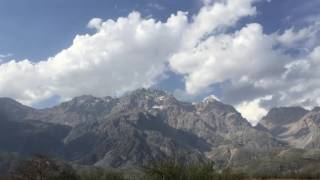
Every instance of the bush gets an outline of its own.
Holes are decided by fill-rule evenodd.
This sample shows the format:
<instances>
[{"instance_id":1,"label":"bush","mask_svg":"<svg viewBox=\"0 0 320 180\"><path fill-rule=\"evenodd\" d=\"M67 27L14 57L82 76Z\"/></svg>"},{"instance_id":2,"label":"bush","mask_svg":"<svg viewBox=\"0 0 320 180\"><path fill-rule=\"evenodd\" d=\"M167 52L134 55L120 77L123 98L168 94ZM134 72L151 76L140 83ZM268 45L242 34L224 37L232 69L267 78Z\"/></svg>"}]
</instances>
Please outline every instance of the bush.
<instances>
[{"instance_id":1,"label":"bush","mask_svg":"<svg viewBox=\"0 0 320 180\"><path fill-rule=\"evenodd\" d=\"M240 180L244 179L244 176L240 174L234 173L229 169L223 171L219 174L215 169L213 163L200 163L182 164L172 159L156 162L147 167L144 168L145 177L144 178L148 180Z\"/></svg>"},{"instance_id":2,"label":"bush","mask_svg":"<svg viewBox=\"0 0 320 180\"><path fill-rule=\"evenodd\" d=\"M28 160L24 160L18 163L18 165L12 169L8 178L6 179L13 180L76 180L78 179L76 174L72 167L69 166L65 164L46 157L44 156L38 155Z\"/></svg>"},{"instance_id":3,"label":"bush","mask_svg":"<svg viewBox=\"0 0 320 180\"><path fill-rule=\"evenodd\" d=\"M185 171L185 167L184 167L176 161L172 159L168 159L170 160L161 161L152 163L149 167L145 167L144 170L145 175L145 179L156 180L178 180L185 179L186 173L185 175L184 169Z\"/></svg>"},{"instance_id":4,"label":"bush","mask_svg":"<svg viewBox=\"0 0 320 180\"><path fill-rule=\"evenodd\" d=\"M96 170L92 170L81 173L80 178L80 180L125 180L124 176L121 173L110 171L99 169L94 169Z\"/></svg>"}]
</instances>

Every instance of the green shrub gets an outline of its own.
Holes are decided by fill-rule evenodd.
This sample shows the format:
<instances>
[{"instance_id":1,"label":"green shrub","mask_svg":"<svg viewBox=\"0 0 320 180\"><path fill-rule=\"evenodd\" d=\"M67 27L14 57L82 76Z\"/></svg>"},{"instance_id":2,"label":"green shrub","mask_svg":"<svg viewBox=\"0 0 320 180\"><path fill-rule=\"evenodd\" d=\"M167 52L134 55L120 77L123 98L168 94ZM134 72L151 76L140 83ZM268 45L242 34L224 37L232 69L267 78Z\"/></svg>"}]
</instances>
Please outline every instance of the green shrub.
<instances>
[{"instance_id":1,"label":"green shrub","mask_svg":"<svg viewBox=\"0 0 320 180\"><path fill-rule=\"evenodd\" d=\"M92 170L81 173L80 178L80 180L125 180L125 179L122 173L106 170L99 169L97 170Z\"/></svg>"},{"instance_id":2,"label":"green shrub","mask_svg":"<svg viewBox=\"0 0 320 180\"><path fill-rule=\"evenodd\" d=\"M216 172L215 168L213 163L197 163L183 164L178 162L173 159L168 160L156 162L147 167L144 168L145 178L147 180L240 180L244 179L244 176L240 174L234 173L229 169L225 170L220 173Z\"/></svg>"},{"instance_id":3,"label":"green shrub","mask_svg":"<svg viewBox=\"0 0 320 180\"><path fill-rule=\"evenodd\" d=\"M145 167L144 170L145 175L145 179L156 180L160 179L163 180L180 180L185 179L185 167L184 167L176 161L172 159L168 159L170 160L161 161L152 163L149 167Z\"/></svg>"},{"instance_id":4,"label":"green shrub","mask_svg":"<svg viewBox=\"0 0 320 180\"><path fill-rule=\"evenodd\" d=\"M62 162L59 162L53 159L49 158L45 156L37 155L30 159L21 161L17 164L17 166L12 169L8 178L6 179L13 180L76 180L79 178L78 177L72 167Z\"/></svg>"}]
</instances>

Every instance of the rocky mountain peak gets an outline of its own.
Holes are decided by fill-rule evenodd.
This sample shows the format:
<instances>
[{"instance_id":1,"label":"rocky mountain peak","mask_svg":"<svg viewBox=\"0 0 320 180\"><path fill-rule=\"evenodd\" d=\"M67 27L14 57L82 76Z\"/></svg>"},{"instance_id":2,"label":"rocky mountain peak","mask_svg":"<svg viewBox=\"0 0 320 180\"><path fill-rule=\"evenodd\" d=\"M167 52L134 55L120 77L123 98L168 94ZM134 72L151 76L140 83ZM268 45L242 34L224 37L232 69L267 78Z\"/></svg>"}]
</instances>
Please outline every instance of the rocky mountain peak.
<instances>
[{"instance_id":1,"label":"rocky mountain peak","mask_svg":"<svg viewBox=\"0 0 320 180\"><path fill-rule=\"evenodd\" d=\"M154 89L146 89L142 88L134 91L123 96L119 98L119 103L117 106L118 110L119 108L125 110L131 108L137 109L142 109L149 110L153 108L156 108L171 104L174 104L178 102L172 95L170 95L163 91Z\"/></svg>"},{"instance_id":2,"label":"rocky mountain peak","mask_svg":"<svg viewBox=\"0 0 320 180\"><path fill-rule=\"evenodd\" d=\"M127 95L132 96L144 97L145 96L154 96L152 97L160 96L164 96L168 94L165 91L157 89L147 88L141 88L139 89L138 89L128 93Z\"/></svg>"},{"instance_id":3,"label":"rocky mountain peak","mask_svg":"<svg viewBox=\"0 0 320 180\"><path fill-rule=\"evenodd\" d=\"M320 112L320 107L318 105L316 108L315 106L312 110L312 112Z\"/></svg>"},{"instance_id":4,"label":"rocky mountain peak","mask_svg":"<svg viewBox=\"0 0 320 180\"><path fill-rule=\"evenodd\" d=\"M102 107L109 106L115 103L117 100L116 98L108 97L101 98L90 95L85 95L77 97L76 97L69 101L65 102L58 106L56 107L59 108L63 108L63 109L72 111L80 108L82 110L90 108L97 108Z\"/></svg>"},{"instance_id":5,"label":"rocky mountain peak","mask_svg":"<svg viewBox=\"0 0 320 180\"><path fill-rule=\"evenodd\" d=\"M3 118L11 120L19 121L23 120L23 119L29 111L33 111L33 109L22 104L12 99L8 98L0 98L0 118Z\"/></svg>"},{"instance_id":6,"label":"rocky mountain peak","mask_svg":"<svg viewBox=\"0 0 320 180\"><path fill-rule=\"evenodd\" d=\"M121 99L133 102L149 100L156 101L172 100L176 100L175 99L172 95L170 95L164 91L155 89L148 89L143 88L139 89L127 94L120 98Z\"/></svg>"},{"instance_id":7,"label":"rocky mountain peak","mask_svg":"<svg viewBox=\"0 0 320 180\"><path fill-rule=\"evenodd\" d=\"M94 101L98 99L101 99L92 95L81 95L83 96L76 97L71 100L72 101L81 103L82 101L82 103L87 102Z\"/></svg>"},{"instance_id":8,"label":"rocky mountain peak","mask_svg":"<svg viewBox=\"0 0 320 180\"><path fill-rule=\"evenodd\" d=\"M90 95L81 95L83 96L79 96L72 99L71 100L61 104L69 104L80 105L84 104L89 103L100 101L103 99L101 98L100 98Z\"/></svg>"},{"instance_id":9,"label":"rocky mountain peak","mask_svg":"<svg viewBox=\"0 0 320 180\"><path fill-rule=\"evenodd\" d=\"M263 117L260 123L264 125L270 124L277 125L282 125L294 122L298 120L308 113L308 111L301 107L279 107L275 108L272 108L265 117Z\"/></svg>"},{"instance_id":10,"label":"rocky mountain peak","mask_svg":"<svg viewBox=\"0 0 320 180\"><path fill-rule=\"evenodd\" d=\"M280 134L279 133L277 138L287 142L289 144L294 147L299 148L319 148L320 146L320 112L318 111L311 111L298 120L287 125L282 127L286 130Z\"/></svg>"},{"instance_id":11,"label":"rocky mountain peak","mask_svg":"<svg viewBox=\"0 0 320 180\"><path fill-rule=\"evenodd\" d=\"M308 111L300 107L283 107L279 108L275 108L271 109L269 113L258 123L264 127L270 132L271 132L274 137L287 143L293 147L298 148L316 148L320 147L320 140L319 136L320 132L320 108L315 107L312 111Z\"/></svg>"},{"instance_id":12,"label":"rocky mountain peak","mask_svg":"<svg viewBox=\"0 0 320 180\"><path fill-rule=\"evenodd\" d=\"M265 117L264 116L258 124L262 126L272 133L272 134L276 136L281 134L285 132L287 129L286 125L296 122L309 112L301 107L278 107L276 108L272 108Z\"/></svg>"},{"instance_id":13,"label":"rocky mountain peak","mask_svg":"<svg viewBox=\"0 0 320 180\"><path fill-rule=\"evenodd\" d=\"M59 129L65 130L63 124L67 126L63 139L57 138L57 143L64 157L77 163L95 165L105 167L123 167L135 164L140 165L151 160L169 156L175 153L189 159L191 155L198 159L215 158L214 153L225 152L236 149L258 150L264 148L281 148L284 144L273 138L268 132L261 132L251 126L232 106L223 103L213 96L208 97L196 104L180 101L164 91L152 89L139 89L117 98L107 97L100 98L89 95L80 96L55 107L42 110L35 110L25 116L25 120L41 121L51 127L51 124L59 124ZM57 129L50 130L50 135L57 133ZM230 158L226 157L228 162L234 154L230 154ZM44 147L52 147L45 144Z\"/></svg>"},{"instance_id":14,"label":"rocky mountain peak","mask_svg":"<svg viewBox=\"0 0 320 180\"><path fill-rule=\"evenodd\" d=\"M214 96L209 96L205 98L201 102L196 104L196 107L199 112L202 112L207 111L205 112L215 111L217 113L221 112L222 113L229 112L236 113L237 111L230 105L225 104L220 101Z\"/></svg>"},{"instance_id":15,"label":"rocky mountain peak","mask_svg":"<svg viewBox=\"0 0 320 180\"><path fill-rule=\"evenodd\" d=\"M19 104L18 102L10 98L4 97L0 97L0 103L2 104L6 103Z\"/></svg>"},{"instance_id":16,"label":"rocky mountain peak","mask_svg":"<svg viewBox=\"0 0 320 180\"><path fill-rule=\"evenodd\" d=\"M0 105L2 109L4 107L9 108L27 108L31 109L30 108L10 98L0 97Z\"/></svg>"},{"instance_id":17,"label":"rocky mountain peak","mask_svg":"<svg viewBox=\"0 0 320 180\"><path fill-rule=\"evenodd\" d=\"M201 101L204 103L213 103L217 101L220 101L217 97L213 95L210 95L206 97Z\"/></svg>"}]
</instances>

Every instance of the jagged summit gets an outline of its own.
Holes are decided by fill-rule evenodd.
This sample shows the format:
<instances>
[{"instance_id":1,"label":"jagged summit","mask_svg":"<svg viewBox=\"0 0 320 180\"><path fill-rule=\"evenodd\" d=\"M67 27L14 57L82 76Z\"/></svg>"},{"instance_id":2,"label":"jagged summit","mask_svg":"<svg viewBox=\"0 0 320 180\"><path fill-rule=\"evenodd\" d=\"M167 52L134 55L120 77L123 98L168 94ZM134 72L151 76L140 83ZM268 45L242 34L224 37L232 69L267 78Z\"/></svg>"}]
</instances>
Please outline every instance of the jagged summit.
<instances>
[{"instance_id":1,"label":"jagged summit","mask_svg":"<svg viewBox=\"0 0 320 180\"><path fill-rule=\"evenodd\" d=\"M101 100L105 100L116 99L116 97L108 96L103 97L93 96L95 95L91 95L87 94L89 95L84 95L78 96L73 98L68 101L63 102L63 103L68 102L85 102L90 101Z\"/></svg>"},{"instance_id":2,"label":"jagged summit","mask_svg":"<svg viewBox=\"0 0 320 180\"><path fill-rule=\"evenodd\" d=\"M126 93L125 97L126 95L133 96L144 96L142 95L147 96L164 96L169 94L165 91L157 89L149 88L139 88L141 89L137 89L133 91Z\"/></svg>"},{"instance_id":3,"label":"jagged summit","mask_svg":"<svg viewBox=\"0 0 320 180\"><path fill-rule=\"evenodd\" d=\"M0 120L2 119L6 119L16 121L21 121L25 118L28 113L28 112L32 112L34 109L30 107L24 105L10 98L1 97L0 100Z\"/></svg>"},{"instance_id":4,"label":"jagged summit","mask_svg":"<svg viewBox=\"0 0 320 180\"><path fill-rule=\"evenodd\" d=\"M220 101L220 99L213 95L210 95L206 97L202 100L202 102L207 103L218 101Z\"/></svg>"},{"instance_id":5,"label":"jagged summit","mask_svg":"<svg viewBox=\"0 0 320 180\"><path fill-rule=\"evenodd\" d=\"M30 110L30 107L24 105L13 99L5 97L0 97L0 103L1 107L5 107L10 108L10 107L15 108L19 107L22 108L29 108Z\"/></svg>"},{"instance_id":6,"label":"jagged summit","mask_svg":"<svg viewBox=\"0 0 320 180\"><path fill-rule=\"evenodd\" d=\"M278 116L279 117L288 116L296 117L297 115L300 116L305 114L309 111L301 107L297 106L293 106L291 107L276 107L271 109L265 117L266 118L270 118ZM291 117L287 117L289 118Z\"/></svg>"},{"instance_id":7,"label":"jagged summit","mask_svg":"<svg viewBox=\"0 0 320 180\"><path fill-rule=\"evenodd\" d=\"M292 146L298 148L320 148L320 108L316 107L310 111L304 109L300 107L282 107L280 108L275 108L271 109L269 113L259 122L259 125L263 127L268 131L273 134L276 138L287 143Z\"/></svg>"},{"instance_id":8,"label":"jagged summit","mask_svg":"<svg viewBox=\"0 0 320 180\"><path fill-rule=\"evenodd\" d=\"M120 99L124 99L139 100L148 100L165 99L172 98L176 99L173 96L164 91L156 89L150 89L143 88L130 92L129 92L124 95L118 98Z\"/></svg>"},{"instance_id":9,"label":"jagged summit","mask_svg":"<svg viewBox=\"0 0 320 180\"><path fill-rule=\"evenodd\" d=\"M267 115L262 118L259 122L257 127L260 127L260 129L264 129L271 133L274 136L279 136L282 134L287 132L289 128L290 124L297 122L304 116L309 112L301 107L276 107L276 108L269 109L271 110L267 113Z\"/></svg>"},{"instance_id":10,"label":"jagged summit","mask_svg":"<svg viewBox=\"0 0 320 180\"><path fill-rule=\"evenodd\" d=\"M225 104L220 101L219 99L212 95L205 98L200 102L196 104L195 105L199 112L208 111L214 111L217 113L231 112L239 115L241 114L237 112L235 108L230 105Z\"/></svg>"},{"instance_id":11,"label":"jagged summit","mask_svg":"<svg viewBox=\"0 0 320 180\"><path fill-rule=\"evenodd\" d=\"M320 107L318 106L316 107L315 107L310 111L316 112L320 112Z\"/></svg>"},{"instance_id":12,"label":"jagged summit","mask_svg":"<svg viewBox=\"0 0 320 180\"><path fill-rule=\"evenodd\" d=\"M39 146L48 147L52 149L57 149L57 155L75 163L108 167L126 167L142 165L150 161L176 155L180 158L186 157L200 161L208 159L228 164L239 163L243 157L256 159L262 155L270 156L264 152L282 153L282 149L286 152L289 147L308 148L315 148L320 147L319 129L320 115L316 108L310 112L299 107L273 108L259 124L263 130L251 126L241 115L237 110L230 105L223 103L213 96L208 97L196 104L177 100L174 96L164 91L153 89L140 89L127 93L120 97L96 97L89 95L80 96L51 108L39 110L27 107L9 99L0 99L0 112L6 114L2 118L7 118L2 123L2 132L9 127L16 129L25 129L20 137L31 134L32 139L39 140ZM50 146L41 141L43 133L46 139L52 139L56 143ZM36 150L23 146L28 152L36 153ZM21 121L12 123L6 123L9 118ZM0 143L7 143L6 138L0 139ZM14 137L15 133L10 131L10 136ZM58 137L55 132L61 132ZM18 143L23 145L23 139ZM19 146L18 151L22 151Z\"/></svg>"},{"instance_id":13,"label":"jagged summit","mask_svg":"<svg viewBox=\"0 0 320 180\"><path fill-rule=\"evenodd\" d=\"M303 117L304 115L308 113L308 111L301 107L279 107L275 108L272 108L265 117L263 117L261 121L259 123L270 129L271 129L274 127L282 126L296 121Z\"/></svg>"},{"instance_id":14,"label":"jagged summit","mask_svg":"<svg viewBox=\"0 0 320 180\"><path fill-rule=\"evenodd\" d=\"M0 97L0 100L1 104L6 103L16 103L14 104L18 103L18 102L10 98L6 97Z\"/></svg>"}]
</instances>

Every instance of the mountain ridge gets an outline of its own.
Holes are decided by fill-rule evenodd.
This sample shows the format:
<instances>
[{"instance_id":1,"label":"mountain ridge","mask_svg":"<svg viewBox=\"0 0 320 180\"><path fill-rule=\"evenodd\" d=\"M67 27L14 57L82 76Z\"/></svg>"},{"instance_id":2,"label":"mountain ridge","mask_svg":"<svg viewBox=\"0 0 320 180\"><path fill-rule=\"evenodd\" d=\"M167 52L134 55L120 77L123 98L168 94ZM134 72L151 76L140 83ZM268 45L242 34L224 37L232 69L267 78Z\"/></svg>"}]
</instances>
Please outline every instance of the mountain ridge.
<instances>
[{"instance_id":1,"label":"mountain ridge","mask_svg":"<svg viewBox=\"0 0 320 180\"><path fill-rule=\"evenodd\" d=\"M240 161L244 161L244 157L249 158L248 165L241 168L253 168L253 162L262 161L264 157L275 156L285 157L293 152L302 158L309 148L314 149L319 148L320 138L318 127L320 112L317 107L311 112L298 107L283 107L272 109L257 127L253 127L233 106L222 103L215 98L210 97L198 103L192 103L180 101L173 96L163 91L151 89L139 89L116 98L108 97L99 98L89 95L80 96L51 108L39 110L24 106L11 100L0 101L0 112L4 112L0 122L7 122L11 121L14 127L29 123L33 127L39 127L43 133L38 134L35 128L26 128L36 140L45 134L54 137L51 130L57 128L65 133L55 139L58 145L56 155L73 163L84 165L118 168L125 168L142 166L151 161L168 158L173 156L182 161L213 161L222 167L233 167L240 168ZM29 153L37 153L37 149L31 149ZM0 147L0 152L10 150ZM279 132L278 128L286 128L283 132ZM7 107L18 108L9 111ZM15 116L16 112L21 112L20 116ZM0 144L5 142L5 138L0 140ZM287 112L294 112L286 117ZM39 147L45 142L40 141ZM302 123L308 121L308 126ZM300 142L309 142L304 145ZM302 151L293 151L298 148ZM6 105L7 101L10 106Z\"/></svg>"}]
</instances>

